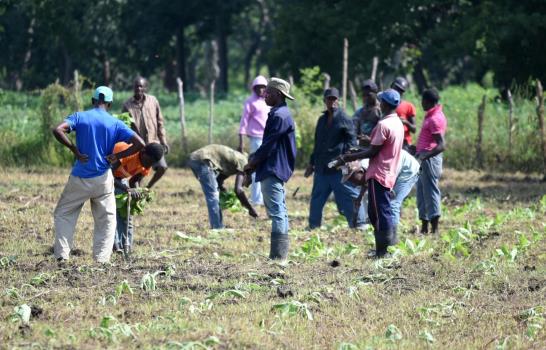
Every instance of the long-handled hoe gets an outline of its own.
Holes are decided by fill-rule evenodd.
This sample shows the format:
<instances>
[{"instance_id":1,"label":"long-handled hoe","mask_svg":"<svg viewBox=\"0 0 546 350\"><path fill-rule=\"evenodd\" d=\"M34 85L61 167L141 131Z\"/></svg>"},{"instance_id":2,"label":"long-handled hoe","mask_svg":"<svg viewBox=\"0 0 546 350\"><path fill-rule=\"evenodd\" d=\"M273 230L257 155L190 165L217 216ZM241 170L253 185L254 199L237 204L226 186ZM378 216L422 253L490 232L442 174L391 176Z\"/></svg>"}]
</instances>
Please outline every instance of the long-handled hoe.
<instances>
[{"instance_id":1,"label":"long-handled hoe","mask_svg":"<svg viewBox=\"0 0 546 350\"><path fill-rule=\"evenodd\" d=\"M132 197L131 193L128 193L127 200L127 221L126 228L124 236L123 249L123 253L125 261L129 261L129 241L128 243L129 237L129 229L131 217L131 197Z\"/></svg>"}]
</instances>

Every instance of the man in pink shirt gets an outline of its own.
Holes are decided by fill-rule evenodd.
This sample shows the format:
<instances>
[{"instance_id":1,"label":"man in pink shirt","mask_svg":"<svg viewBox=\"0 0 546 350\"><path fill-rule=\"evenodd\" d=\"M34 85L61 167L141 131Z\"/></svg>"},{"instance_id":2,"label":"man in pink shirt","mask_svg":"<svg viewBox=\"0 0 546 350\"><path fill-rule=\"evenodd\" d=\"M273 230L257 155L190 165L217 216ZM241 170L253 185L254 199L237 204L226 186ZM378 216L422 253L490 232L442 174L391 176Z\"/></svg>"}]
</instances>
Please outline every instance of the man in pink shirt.
<instances>
[{"instance_id":1,"label":"man in pink shirt","mask_svg":"<svg viewBox=\"0 0 546 350\"><path fill-rule=\"evenodd\" d=\"M428 231L429 222L431 225L431 231L433 234L438 233L438 225L441 214L441 195L439 187L439 181L442 173L443 153L445 146L444 138L447 127L447 121L445 116L442 111L442 105L439 104L440 97L435 88L423 91L421 104L426 113L419 136L416 151L416 156L421 162L421 174L417 183L417 204L419 213L419 217L422 222L421 233L426 234Z\"/></svg>"},{"instance_id":2,"label":"man in pink shirt","mask_svg":"<svg viewBox=\"0 0 546 350\"><path fill-rule=\"evenodd\" d=\"M254 153L261 145L266 122L271 108L265 102L264 96L267 83L266 77L259 76L254 79L252 86L252 94L244 103L239 132L239 142L238 151L243 153L244 145L244 138L246 135L249 139L250 154ZM251 199L252 204L257 205L263 205L263 200L259 181L255 182L254 173L252 176Z\"/></svg>"},{"instance_id":3,"label":"man in pink shirt","mask_svg":"<svg viewBox=\"0 0 546 350\"><path fill-rule=\"evenodd\" d=\"M346 162L364 158L370 158L369 166L365 176L368 183L368 214L370 222L373 226L376 244L375 257L384 257L387 253L388 246L396 244L397 240L396 226L391 206L391 193L396 181L397 174L401 159L401 153L404 141L404 127L396 113L396 109L400 102L400 95L395 89L388 89L378 95L382 116L372 132L370 148L361 152L341 156L341 160Z\"/></svg>"}]
</instances>

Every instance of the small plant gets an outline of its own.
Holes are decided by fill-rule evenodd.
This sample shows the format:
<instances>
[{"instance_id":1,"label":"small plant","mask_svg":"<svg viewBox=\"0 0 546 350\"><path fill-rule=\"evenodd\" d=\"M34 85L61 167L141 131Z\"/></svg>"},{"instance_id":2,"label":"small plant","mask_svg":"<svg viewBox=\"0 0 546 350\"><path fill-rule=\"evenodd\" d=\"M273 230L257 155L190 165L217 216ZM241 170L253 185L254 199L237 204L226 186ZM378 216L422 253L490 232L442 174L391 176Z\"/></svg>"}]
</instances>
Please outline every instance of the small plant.
<instances>
[{"instance_id":1,"label":"small plant","mask_svg":"<svg viewBox=\"0 0 546 350\"><path fill-rule=\"evenodd\" d=\"M308 259L316 259L322 256L327 255L331 252L331 249L328 249L321 240L319 234L313 235L304 242L299 249L295 254L298 256L302 256Z\"/></svg>"},{"instance_id":2,"label":"small plant","mask_svg":"<svg viewBox=\"0 0 546 350\"><path fill-rule=\"evenodd\" d=\"M542 306L538 306L526 310L519 315L520 319L525 322L527 326L526 335L529 339L535 339L540 331L543 327L545 322L544 313L544 309Z\"/></svg>"},{"instance_id":3,"label":"small plant","mask_svg":"<svg viewBox=\"0 0 546 350\"><path fill-rule=\"evenodd\" d=\"M141 195L139 199L131 199L131 204L130 215L141 215L147 205L155 199L155 195L154 192L147 188L137 188L132 190L138 191ZM116 195L116 207L123 218L127 218L127 213L128 193L121 193Z\"/></svg>"},{"instance_id":4,"label":"small plant","mask_svg":"<svg viewBox=\"0 0 546 350\"><path fill-rule=\"evenodd\" d=\"M496 255L505 259L506 261L510 262L514 262L518 254L518 248L514 247L511 249L505 245L502 245L501 248L497 248L496 251Z\"/></svg>"},{"instance_id":5,"label":"small plant","mask_svg":"<svg viewBox=\"0 0 546 350\"><path fill-rule=\"evenodd\" d=\"M396 246L389 247L389 251L395 256L405 256L418 254L425 251L429 251L428 245L428 241L425 239L416 239L415 241L408 238L404 241L400 241Z\"/></svg>"},{"instance_id":6,"label":"small plant","mask_svg":"<svg viewBox=\"0 0 546 350\"><path fill-rule=\"evenodd\" d=\"M201 341L193 341L183 342L169 341L167 344L167 349L186 350L207 350L212 348L212 347L221 343L219 339L215 336L211 336Z\"/></svg>"},{"instance_id":7,"label":"small plant","mask_svg":"<svg viewBox=\"0 0 546 350\"><path fill-rule=\"evenodd\" d=\"M222 298L226 298L243 299L247 298L248 294L247 292L235 289L231 289L218 293L214 293L206 297L208 298L205 299L209 299L211 300L215 299L219 297Z\"/></svg>"},{"instance_id":8,"label":"small plant","mask_svg":"<svg viewBox=\"0 0 546 350\"><path fill-rule=\"evenodd\" d=\"M398 328L393 324L390 324L387 328L386 332L385 333L385 337L389 340L394 342L402 339L402 334Z\"/></svg>"},{"instance_id":9,"label":"small plant","mask_svg":"<svg viewBox=\"0 0 546 350\"><path fill-rule=\"evenodd\" d=\"M44 285L50 280L53 278L53 275L46 273L39 273L41 274L37 275L31 279L30 284L35 287L39 286Z\"/></svg>"},{"instance_id":10,"label":"small plant","mask_svg":"<svg viewBox=\"0 0 546 350\"><path fill-rule=\"evenodd\" d=\"M91 329L89 333L92 338L105 338L110 342L114 342L117 340L117 336L130 337L134 337L133 327L125 323L118 322L116 318L112 316L108 315L103 317L100 323L99 327Z\"/></svg>"},{"instance_id":11,"label":"small plant","mask_svg":"<svg viewBox=\"0 0 546 350\"><path fill-rule=\"evenodd\" d=\"M276 311L280 312L281 316L294 316L298 315L307 319L308 320L313 320L313 315L309 309L307 304L294 300L284 303L275 304L272 309Z\"/></svg>"},{"instance_id":12,"label":"small plant","mask_svg":"<svg viewBox=\"0 0 546 350\"><path fill-rule=\"evenodd\" d=\"M132 123L134 123L134 121L129 112L124 112L126 113L116 114L112 114L114 117L120 120L126 125L129 127L131 127Z\"/></svg>"},{"instance_id":13,"label":"small plant","mask_svg":"<svg viewBox=\"0 0 546 350\"><path fill-rule=\"evenodd\" d=\"M338 345L337 350L359 350L358 346L355 345L351 343L343 342Z\"/></svg>"},{"instance_id":14,"label":"small plant","mask_svg":"<svg viewBox=\"0 0 546 350\"><path fill-rule=\"evenodd\" d=\"M31 309L27 304L24 304L17 306L14 308L14 312L10 315L10 320L13 322L20 322L24 324L28 324L30 320L31 314Z\"/></svg>"},{"instance_id":15,"label":"small plant","mask_svg":"<svg viewBox=\"0 0 546 350\"><path fill-rule=\"evenodd\" d=\"M228 210L231 212L238 212L242 211L243 208L238 198L234 191L221 191L219 196L220 198L220 206L222 210Z\"/></svg>"},{"instance_id":16,"label":"small plant","mask_svg":"<svg viewBox=\"0 0 546 350\"><path fill-rule=\"evenodd\" d=\"M16 264L16 256L5 256L1 258L0 259L0 268L4 269L14 265Z\"/></svg>"},{"instance_id":17,"label":"small plant","mask_svg":"<svg viewBox=\"0 0 546 350\"><path fill-rule=\"evenodd\" d=\"M442 241L446 243L446 250L445 255L450 258L454 258L462 256L466 257L470 255L470 246L472 241L476 236L470 229L465 227L460 228L452 229L442 236Z\"/></svg>"},{"instance_id":18,"label":"small plant","mask_svg":"<svg viewBox=\"0 0 546 350\"><path fill-rule=\"evenodd\" d=\"M131 295L133 295L133 291L132 288L127 280L123 280L117 287L116 285L115 294L116 298L120 298L122 294L127 293Z\"/></svg>"},{"instance_id":19,"label":"small plant","mask_svg":"<svg viewBox=\"0 0 546 350\"><path fill-rule=\"evenodd\" d=\"M156 278L158 274L163 273L163 271L158 271L152 274L148 272L142 277L140 287L145 291L154 291L157 289L157 285Z\"/></svg>"},{"instance_id":20,"label":"small plant","mask_svg":"<svg viewBox=\"0 0 546 350\"><path fill-rule=\"evenodd\" d=\"M436 340L431 333L427 330L424 330L419 333L419 338L425 341L429 344L431 344L435 342Z\"/></svg>"}]
</instances>

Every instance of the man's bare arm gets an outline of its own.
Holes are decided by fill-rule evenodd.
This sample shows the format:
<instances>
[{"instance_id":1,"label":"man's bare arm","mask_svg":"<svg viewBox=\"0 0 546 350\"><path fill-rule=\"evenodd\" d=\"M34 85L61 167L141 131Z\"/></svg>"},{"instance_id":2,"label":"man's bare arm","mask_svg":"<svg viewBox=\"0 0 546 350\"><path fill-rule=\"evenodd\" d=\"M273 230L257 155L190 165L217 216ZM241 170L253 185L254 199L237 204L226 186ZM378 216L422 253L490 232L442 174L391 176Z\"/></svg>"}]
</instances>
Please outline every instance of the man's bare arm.
<instances>
[{"instance_id":1,"label":"man's bare arm","mask_svg":"<svg viewBox=\"0 0 546 350\"><path fill-rule=\"evenodd\" d=\"M67 136L70 131L70 127L67 122L63 121L63 122L53 129L52 131L55 137L58 141L69 149L76 157L80 162L84 163L88 161L88 155L80 153L76 146L70 140Z\"/></svg>"}]
</instances>

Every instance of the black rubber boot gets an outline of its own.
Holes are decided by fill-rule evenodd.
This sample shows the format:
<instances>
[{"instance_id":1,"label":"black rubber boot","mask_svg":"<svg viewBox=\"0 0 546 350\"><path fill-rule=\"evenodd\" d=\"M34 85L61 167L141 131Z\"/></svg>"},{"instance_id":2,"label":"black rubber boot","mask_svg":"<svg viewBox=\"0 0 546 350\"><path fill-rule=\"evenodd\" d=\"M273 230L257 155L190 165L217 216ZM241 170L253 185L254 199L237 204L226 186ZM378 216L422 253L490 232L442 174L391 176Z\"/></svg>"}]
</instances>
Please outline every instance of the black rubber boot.
<instances>
[{"instance_id":1,"label":"black rubber boot","mask_svg":"<svg viewBox=\"0 0 546 350\"><path fill-rule=\"evenodd\" d=\"M431 233L434 234L438 234L438 230L439 220L440 216L438 216L431 219Z\"/></svg>"},{"instance_id":2,"label":"black rubber boot","mask_svg":"<svg viewBox=\"0 0 546 350\"><path fill-rule=\"evenodd\" d=\"M428 234L428 230L429 222L428 220L423 220L423 219L421 220L422 224L420 233L423 234Z\"/></svg>"},{"instance_id":3,"label":"black rubber boot","mask_svg":"<svg viewBox=\"0 0 546 350\"><path fill-rule=\"evenodd\" d=\"M289 240L288 235L272 235L271 238L270 254L269 257L270 259L279 260L286 260L288 255L289 245Z\"/></svg>"}]
</instances>

